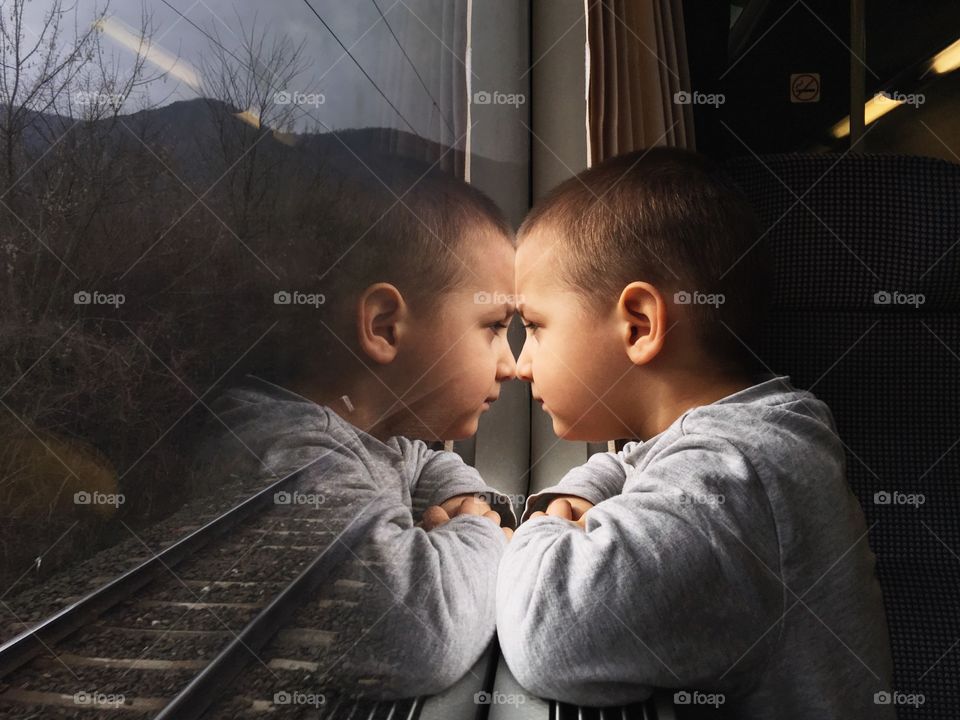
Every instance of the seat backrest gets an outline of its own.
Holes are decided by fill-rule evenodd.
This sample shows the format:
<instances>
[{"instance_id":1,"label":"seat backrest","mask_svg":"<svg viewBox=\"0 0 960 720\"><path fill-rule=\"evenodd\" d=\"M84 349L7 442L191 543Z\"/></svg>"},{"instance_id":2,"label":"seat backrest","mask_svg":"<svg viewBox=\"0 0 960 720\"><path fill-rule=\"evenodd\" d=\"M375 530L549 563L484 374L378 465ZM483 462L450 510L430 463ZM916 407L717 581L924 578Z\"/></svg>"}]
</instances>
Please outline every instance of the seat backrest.
<instances>
[{"instance_id":1,"label":"seat backrest","mask_svg":"<svg viewBox=\"0 0 960 720\"><path fill-rule=\"evenodd\" d=\"M786 154L732 159L724 165L756 207L767 230L762 242L769 243L774 265L772 309L765 339L755 352L770 369L790 375L796 387L810 389L830 405L847 452L847 477L864 510L886 604L895 666L895 690L924 695L923 718L960 718L960 165L930 158L892 155ZM911 717L910 708L901 708L901 717Z\"/></svg>"}]
</instances>

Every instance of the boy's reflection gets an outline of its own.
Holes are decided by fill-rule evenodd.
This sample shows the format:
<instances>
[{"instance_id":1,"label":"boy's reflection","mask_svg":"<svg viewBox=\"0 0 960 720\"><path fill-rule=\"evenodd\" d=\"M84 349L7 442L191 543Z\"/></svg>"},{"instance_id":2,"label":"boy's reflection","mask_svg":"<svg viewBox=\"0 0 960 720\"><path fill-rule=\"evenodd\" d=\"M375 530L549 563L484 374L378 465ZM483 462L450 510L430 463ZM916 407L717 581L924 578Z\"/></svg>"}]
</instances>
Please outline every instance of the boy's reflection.
<instances>
[{"instance_id":1,"label":"boy's reflection","mask_svg":"<svg viewBox=\"0 0 960 720\"><path fill-rule=\"evenodd\" d=\"M418 161L366 154L361 161L346 152L315 175L306 199L290 206L297 230L281 241L271 266L282 266L282 288L259 277L248 289L263 296L276 326L245 368L250 372L211 405L228 429L209 449L218 472L262 473L253 456L278 477L305 467L296 489L326 498L315 510L325 529L340 530L360 511L378 515L372 530L320 596L289 624L333 631L336 639L326 648L286 648L282 655L317 663L302 692L394 698L439 692L465 674L492 640L495 622L494 591L498 562L516 522L508 499L492 489L457 454L429 449L424 441L464 438L476 432L479 416L498 398L501 383L514 377L515 365L505 334L513 311L513 234L491 201L467 185ZM323 294L323 302L299 302ZM273 294L286 293L276 305Z\"/></svg>"}]
</instances>

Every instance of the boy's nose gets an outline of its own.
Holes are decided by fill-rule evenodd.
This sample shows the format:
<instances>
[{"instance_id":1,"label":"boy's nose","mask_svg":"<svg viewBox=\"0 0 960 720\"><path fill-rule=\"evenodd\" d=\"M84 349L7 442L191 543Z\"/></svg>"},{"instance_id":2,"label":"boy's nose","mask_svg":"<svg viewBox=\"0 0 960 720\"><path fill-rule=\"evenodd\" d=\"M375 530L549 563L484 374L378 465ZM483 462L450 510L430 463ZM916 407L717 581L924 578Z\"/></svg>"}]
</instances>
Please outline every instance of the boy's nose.
<instances>
[{"instance_id":1,"label":"boy's nose","mask_svg":"<svg viewBox=\"0 0 960 720\"><path fill-rule=\"evenodd\" d=\"M516 377L517 365L512 352L509 347L508 344L504 343L505 348L498 360L497 373L497 380L501 382L507 381Z\"/></svg>"},{"instance_id":2,"label":"boy's nose","mask_svg":"<svg viewBox=\"0 0 960 720\"><path fill-rule=\"evenodd\" d=\"M532 365L527 348L527 343L525 342L519 357L516 362L516 370L515 377L523 381L532 382Z\"/></svg>"}]
</instances>

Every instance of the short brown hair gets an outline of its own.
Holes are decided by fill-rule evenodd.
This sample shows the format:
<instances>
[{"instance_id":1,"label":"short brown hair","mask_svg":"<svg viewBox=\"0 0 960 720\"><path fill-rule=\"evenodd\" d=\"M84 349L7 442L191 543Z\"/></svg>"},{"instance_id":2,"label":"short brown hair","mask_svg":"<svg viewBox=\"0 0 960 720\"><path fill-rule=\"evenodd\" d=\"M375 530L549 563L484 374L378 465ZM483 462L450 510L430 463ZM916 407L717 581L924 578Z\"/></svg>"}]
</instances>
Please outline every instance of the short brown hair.
<instances>
[{"instance_id":1,"label":"short brown hair","mask_svg":"<svg viewBox=\"0 0 960 720\"><path fill-rule=\"evenodd\" d=\"M285 210L283 242L289 250L273 262L284 285L273 290L299 289L306 292L323 292L327 301L322 314L310 309L282 308L275 314L279 323L263 345L275 367L260 370L283 380L307 373L316 381L317 365L329 372L343 363L333 357L348 350L327 332L305 333L307 327L316 328L320 318L348 345L354 340L355 304L361 292L376 281L395 285L414 308L435 301L436 296L461 285L471 272L464 251L471 238L498 236L513 244L514 231L494 202L477 189L436 166L417 159L368 151L357 147L326 147L320 152L304 154L315 159L307 178L300 176L288 194L294 200ZM277 283L259 272L259 283ZM314 361L308 366L301 361L310 358Z\"/></svg>"},{"instance_id":2,"label":"short brown hair","mask_svg":"<svg viewBox=\"0 0 960 720\"><path fill-rule=\"evenodd\" d=\"M669 294L668 301L684 302L679 293L710 295L723 294L723 304L686 303L686 315L695 326L696 337L715 369L736 374L757 371L757 360L750 350L761 333L769 293L769 261L756 212L730 178L705 156L677 148L657 147L616 156L560 184L533 208L518 231L520 243L535 230L547 228L559 237L561 278L598 309L616 301L626 284L642 279Z\"/></svg>"},{"instance_id":3,"label":"short brown hair","mask_svg":"<svg viewBox=\"0 0 960 720\"><path fill-rule=\"evenodd\" d=\"M326 282L359 291L375 281L394 282L408 297L421 293L432 294L461 285L469 272L461 248L472 231L487 231L513 240L513 230L495 203L480 191L450 174L423 161L399 156L338 151L336 160L321 172L305 195L304 219L316 232L314 249L324 248L326 270L332 275L344 275L346 283L330 278Z\"/></svg>"}]
</instances>

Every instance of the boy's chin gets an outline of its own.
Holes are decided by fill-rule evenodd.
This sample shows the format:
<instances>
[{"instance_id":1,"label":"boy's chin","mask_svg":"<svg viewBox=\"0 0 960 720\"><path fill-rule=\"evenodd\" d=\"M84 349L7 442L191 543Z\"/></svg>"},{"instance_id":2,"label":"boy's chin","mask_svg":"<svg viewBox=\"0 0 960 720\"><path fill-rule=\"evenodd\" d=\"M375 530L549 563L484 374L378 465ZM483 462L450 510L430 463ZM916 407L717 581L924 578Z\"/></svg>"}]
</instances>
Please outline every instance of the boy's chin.
<instances>
[{"instance_id":1,"label":"boy's chin","mask_svg":"<svg viewBox=\"0 0 960 720\"><path fill-rule=\"evenodd\" d=\"M464 420L448 428L444 433L445 440L464 440L472 437L477 433L479 425L479 416L475 416Z\"/></svg>"},{"instance_id":2,"label":"boy's chin","mask_svg":"<svg viewBox=\"0 0 960 720\"><path fill-rule=\"evenodd\" d=\"M561 420L553 419L553 432L558 438L569 441L583 441L585 438L581 436L577 428L564 425Z\"/></svg>"},{"instance_id":3,"label":"boy's chin","mask_svg":"<svg viewBox=\"0 0 960 720\"><path fill-rule=\"evenodd\" d=\"M478 411L471 416L466 416L446 425L437 424L429 427L421 425L415 429L403 434L410 439L418 439L428 443L442 441L455 441L469 439L477 433L479 425L479 418L482 413Z\"/></svg>"},{"instance_id":4,"label":"boy's chin","mask_svg":"<svg viewBox=\"0 0 960 720\"><path fill-rule=\"evenodd\" d=\"M574 422L571 424L566 423L563 419L556 416L551 416L553 432L558 438L569 441L592 442L606 442L615 435L607 435L601 429L588 427L582 424Z\"/></svg>"}]
</instances>

